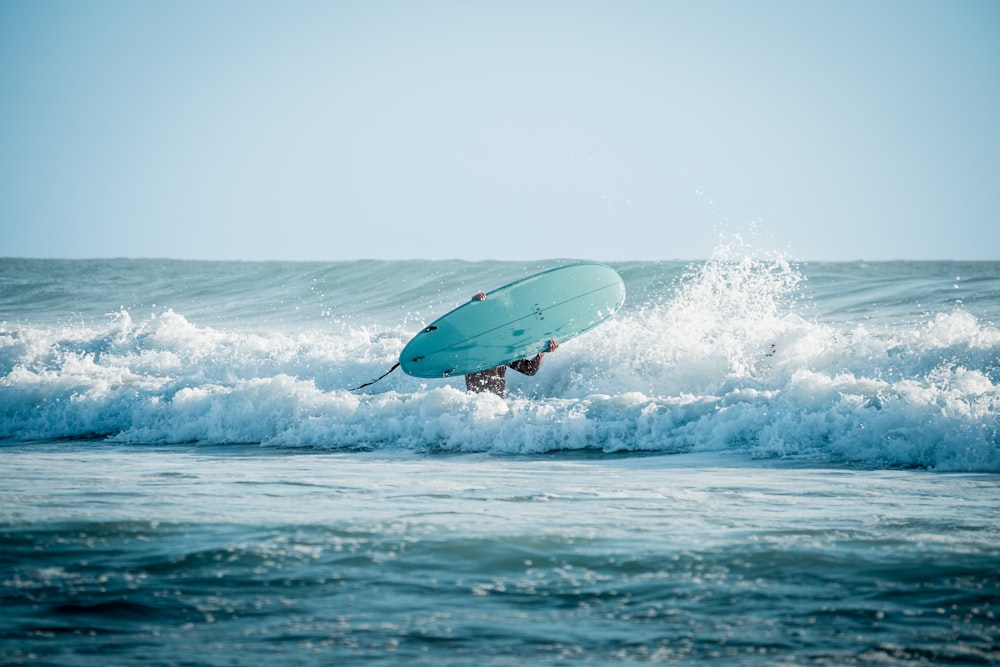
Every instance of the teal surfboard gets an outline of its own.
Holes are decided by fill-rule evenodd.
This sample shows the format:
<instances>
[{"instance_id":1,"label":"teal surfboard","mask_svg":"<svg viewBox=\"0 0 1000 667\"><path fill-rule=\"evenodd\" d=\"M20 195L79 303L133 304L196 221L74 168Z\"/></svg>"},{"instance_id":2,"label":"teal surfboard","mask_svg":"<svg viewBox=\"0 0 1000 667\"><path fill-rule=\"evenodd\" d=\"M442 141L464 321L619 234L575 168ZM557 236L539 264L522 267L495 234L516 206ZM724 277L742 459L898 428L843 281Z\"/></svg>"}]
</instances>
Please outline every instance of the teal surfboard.
<instances>
[{"instance_id":1,"label":"teal surfboard","mask_svg":"<svg viewBox=\"0 0 1000 667\"><path fill-rule=\"evenodd\" d=\"M495 367L533 356L548 349L548 340L554 339L561 344L591 329L611 317L624 304L625 290L621 277L611 267L596 263L577 263L548 270L488 292L484 301L473 299L434 321L409 341L400 354L399 363L404 372L415 377L436 378L463 375Z\"/></svg>"}]
</instances>

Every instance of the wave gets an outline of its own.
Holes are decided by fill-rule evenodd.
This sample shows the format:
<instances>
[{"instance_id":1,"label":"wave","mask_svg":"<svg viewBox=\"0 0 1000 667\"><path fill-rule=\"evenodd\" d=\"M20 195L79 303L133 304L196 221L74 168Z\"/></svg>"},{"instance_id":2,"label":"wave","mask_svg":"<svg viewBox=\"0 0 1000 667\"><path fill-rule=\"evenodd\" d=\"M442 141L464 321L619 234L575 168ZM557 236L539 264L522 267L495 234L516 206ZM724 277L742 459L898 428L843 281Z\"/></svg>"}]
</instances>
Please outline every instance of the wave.
<instances>
[{"instance_id":1,"label":"wave","mask_svg":"<svg viewBox=\"0 0 1000 667\"><path fill-rule=\"evenodd\" d=\"M839 302L819 315L801 269L778 254L757 251L739 242L722 246L710 260L684 267L643 264L620 265L629 293L629 305L612 321L560 347L533 378L509 374L510 398L465 393L461 380L419 380L396 372L361 392L348 391L389 369L405 342L425 321L449 308L455 294L477 291L488 276L474 265L423 273L421 284L406 291L437 291L428 312L398 311L398 265L370 263L368 303L354 291L349 299L318 279L325 270L281 267L329 313L300 327L198 324L170 307L140 315L127 307L89 323L0 324L0 438L18 440L98 439L118 443L261 443L268 446L374 450L385 452L487 452L504 456L573 450L609 452L728 452L755 459L875 467L921 467L944 471L1000 471L1000 330L958 301L932 312L911 296L902 316L882 321L871 307L861 323L843 318L853 307ZM251 297L231 283L228 297L241 303ZM516 275L518 266L507 266L496 284ZM869 293L876 281L865 278L858 289Z\"/></svg>"}]
</instances>

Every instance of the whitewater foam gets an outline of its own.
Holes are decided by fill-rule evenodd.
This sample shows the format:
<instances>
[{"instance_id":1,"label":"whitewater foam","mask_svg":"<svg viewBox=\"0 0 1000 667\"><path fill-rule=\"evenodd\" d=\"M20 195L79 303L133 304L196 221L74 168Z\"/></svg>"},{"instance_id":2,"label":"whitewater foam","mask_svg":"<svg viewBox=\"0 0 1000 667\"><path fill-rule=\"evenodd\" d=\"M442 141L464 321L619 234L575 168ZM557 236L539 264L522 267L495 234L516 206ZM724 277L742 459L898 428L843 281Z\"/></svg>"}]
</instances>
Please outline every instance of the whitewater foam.
<instances>
[{"instance_id":1,"label":"whitewater foam","mask_svg":"<svg viewBox=\"0 0 1000 667\"><path fill-rule=\"evenodd\" d=\"M259 443L276 446L421 452L452 451L522 454L572 450L677 452L730 451L761 459L800 459L875 467L914 466L948 470L1000 470L1000 331L990 321L1000 304L975 294L931 304L939 283L913 278L910 264L892 290L897 300L906 286L925 314L881 318L878 308L867 305L864 317L844 322L845 296L832 289L824 265L817 298L802 266L737 243L726 245L709 261L691 265L655 263L621 265L631 299L616 319L560 347L533 378L509 374L511 398L465 394L460 380L421 380L396 373L358 393L346 391L383 374L415 330L492 280L498 283L525 268L514 265L430 263L434 310L401 311L393 295L413 264L334 267L326 274L316 265L271 267L299 292L279 297L284 306L262 303L258 319L248 317L246 301L262 280L237 287L240 265L209 265L205 276L228 276L215 291L210 283L187 302L154 280L156 301L171 305L120 307L104 317L34 318L0 324L0 438L23 440L89 438L132 443ZM378 278L368 300L341 297L334 282L344 282L343 292L358 287L349 278L357 272ZM238 304L198 323L181 312L207 313L207 303L224 296ZM962 285L977 284L987 295L993 283L972 275ZM851 284L869 285L863 275L846 271ZM125 270L112 262L100 267L109 275Z\"/></svg>"}]
</instances>

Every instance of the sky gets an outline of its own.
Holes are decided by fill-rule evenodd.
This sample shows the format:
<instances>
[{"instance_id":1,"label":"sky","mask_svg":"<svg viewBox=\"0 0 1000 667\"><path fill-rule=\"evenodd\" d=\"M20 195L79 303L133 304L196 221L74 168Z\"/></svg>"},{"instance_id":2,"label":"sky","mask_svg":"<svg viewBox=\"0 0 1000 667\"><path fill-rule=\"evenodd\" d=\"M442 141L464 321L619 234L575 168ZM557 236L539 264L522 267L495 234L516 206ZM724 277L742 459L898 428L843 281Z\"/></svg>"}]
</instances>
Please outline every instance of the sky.
<instances>
[{"instance_id":1,"label":"sky","mask_svg":"<svg viewBox=\"0 0 1000 667\"><path fill-rule=\"evenodd\" d=\"M993 0L705 0L365 1L245 0L0 0L0 257L164 257L188 259L276 260L577 258L610 261L708 258L721 236L739 234L798 260L1000 260L1000 3Z\"/></svg>"}]
</instances>

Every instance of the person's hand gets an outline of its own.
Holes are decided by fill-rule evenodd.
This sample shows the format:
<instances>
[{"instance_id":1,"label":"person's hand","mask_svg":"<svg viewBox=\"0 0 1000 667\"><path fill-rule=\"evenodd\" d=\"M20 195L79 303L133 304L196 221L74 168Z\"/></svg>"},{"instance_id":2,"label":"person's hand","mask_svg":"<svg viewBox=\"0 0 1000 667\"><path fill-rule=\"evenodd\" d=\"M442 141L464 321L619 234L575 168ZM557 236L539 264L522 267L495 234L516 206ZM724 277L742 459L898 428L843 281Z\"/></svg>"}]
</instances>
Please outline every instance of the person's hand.
<instances>
[{"instance_id":1,"label":"person's hand","mask_svg":"<svg viewBox=\"0 0 1000 667\"><path fill-rule=\"evenodd\" d=\"M486 294L482 292L478 293L472 297L473 300L482 301L486 300Z\"/></svg>"},{"instance_id":2,"label":"person's hand","mask_svg":"<svg viewBox=\"0 0 1000 667\"><path fill-rule=\"evenodd\" d=\"M548 342L548 347L547 352L553 352L556 348L557 350L558 345L557 341L551 338Z\"/></svg>"}]
</instances>

